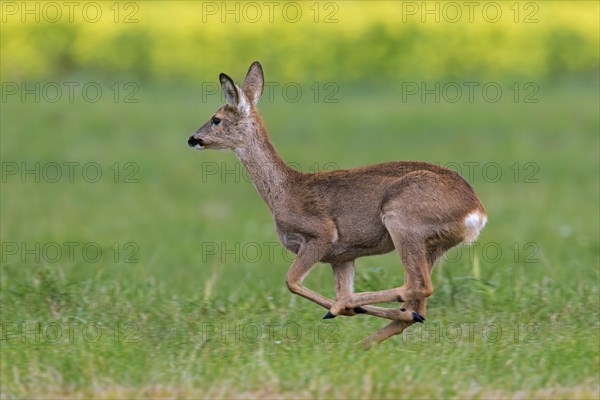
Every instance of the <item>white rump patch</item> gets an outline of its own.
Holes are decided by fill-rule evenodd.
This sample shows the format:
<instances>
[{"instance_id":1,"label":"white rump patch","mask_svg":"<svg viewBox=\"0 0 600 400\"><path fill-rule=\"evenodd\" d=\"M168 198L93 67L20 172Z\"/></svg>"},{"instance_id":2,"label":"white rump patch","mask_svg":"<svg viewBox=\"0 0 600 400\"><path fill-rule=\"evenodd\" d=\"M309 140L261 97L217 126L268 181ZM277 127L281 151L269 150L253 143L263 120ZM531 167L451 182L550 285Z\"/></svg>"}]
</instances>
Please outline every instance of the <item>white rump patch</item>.
<instances>
[{"instance_id":1,"label":"white rump patch","mask_svg":"<svg viewBox=\"0 0 600 400\"><path fill-rule=\"evenodd\" d=\"M464 240L466 244L470 244L476 240L480 232L483 228L487 222L487 215L482 215L478 210L467 215L464 220L465 230L465 235Z\"/></svg>"}]
</instances>

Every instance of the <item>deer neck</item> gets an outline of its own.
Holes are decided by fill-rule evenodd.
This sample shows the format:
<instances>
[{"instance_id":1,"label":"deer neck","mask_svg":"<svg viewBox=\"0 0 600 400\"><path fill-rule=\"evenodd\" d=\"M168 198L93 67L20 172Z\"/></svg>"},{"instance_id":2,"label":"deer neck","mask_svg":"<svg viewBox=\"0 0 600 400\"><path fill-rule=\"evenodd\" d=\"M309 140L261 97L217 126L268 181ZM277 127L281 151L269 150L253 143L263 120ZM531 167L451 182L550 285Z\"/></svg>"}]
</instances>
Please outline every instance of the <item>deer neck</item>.
<instances>
[{"instance_id":1,"label":"deer neck","mask_svg":"<svg viewBox=\"0 0 600 400\"><path fill-rule=\"evenodd\" d=\"M235 152L240 161L244 165L252 179L254 185L264 200L269 206L272 211L280 207L284 201L286 189L294 175L299 173L286 164L280 156L270 140L264 126L259 120L258 129L254 131L245 146L237 148Z\"/></svg>"}]
</instances>

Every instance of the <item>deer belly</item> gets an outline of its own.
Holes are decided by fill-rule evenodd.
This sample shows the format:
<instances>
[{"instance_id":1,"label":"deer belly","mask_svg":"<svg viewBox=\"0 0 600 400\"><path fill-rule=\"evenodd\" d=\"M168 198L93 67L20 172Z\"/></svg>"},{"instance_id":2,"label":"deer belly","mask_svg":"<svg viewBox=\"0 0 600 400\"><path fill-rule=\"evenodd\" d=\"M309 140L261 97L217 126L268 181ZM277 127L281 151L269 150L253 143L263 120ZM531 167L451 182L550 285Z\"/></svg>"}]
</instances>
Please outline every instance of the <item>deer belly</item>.
<instances>
[{"instance_id":1,"label":"deer belly","mask_svg":"<svg viewBox=\"0 0 600 400\"><path fill-rule=\"evenodd\" d=\"M329 262L332 260L352 260L359 257L388 253L394 249L394 245L386 229L369 231L356 228L346 234L342 232L338 241L331 246L324 257L322 261Z\"/></svg>"}]
</instances>

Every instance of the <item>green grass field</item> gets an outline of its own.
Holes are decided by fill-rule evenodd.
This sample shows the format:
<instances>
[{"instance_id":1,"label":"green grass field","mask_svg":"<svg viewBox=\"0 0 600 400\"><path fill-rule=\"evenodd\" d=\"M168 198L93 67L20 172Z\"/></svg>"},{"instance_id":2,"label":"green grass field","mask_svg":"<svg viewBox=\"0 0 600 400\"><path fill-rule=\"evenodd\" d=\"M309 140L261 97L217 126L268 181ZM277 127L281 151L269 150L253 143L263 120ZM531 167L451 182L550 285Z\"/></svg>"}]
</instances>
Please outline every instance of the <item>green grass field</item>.
<instances>
[{"instance_id":1,"label":"green grass field","mask_svg":"<svg viewBox=\"0 0 600 400\"><path fill-rule=\"evenodd\" d=\"M435 269L426 322L365 352L354 344L388 322L370 316L321 320L325 310L288 292L283 280L293 255L281 250L269 212L232 153L194 151L186 146L187 136L210 117L220 102L217 95L204 102L200 88L140 83L135 103L114 102L111 81L101 81L105 95L96 103L63 98L56 103L11 97L2 103L1 292L1 398L134 398L145 397L210 398L599 398L599 160L598 81L539 82L538 103L515 102L506 82L503 98L497 102L403 101L399 88L365 87L340 84L335 103L315 102L306 85L301 102L285 102L280 95L259 105L272 139L284 159L305 171L351 167L391 160L418 159L458 167L474 186L487 209L490 221L474 247L454 249ZM356 290L382 289L402 285L403 269L396 253L357 261ZM332 297L332 274L328 265L317 265L305 281L308 287ZM79 82L97 81L89 75Z\"/></svg>"}]
</instances>

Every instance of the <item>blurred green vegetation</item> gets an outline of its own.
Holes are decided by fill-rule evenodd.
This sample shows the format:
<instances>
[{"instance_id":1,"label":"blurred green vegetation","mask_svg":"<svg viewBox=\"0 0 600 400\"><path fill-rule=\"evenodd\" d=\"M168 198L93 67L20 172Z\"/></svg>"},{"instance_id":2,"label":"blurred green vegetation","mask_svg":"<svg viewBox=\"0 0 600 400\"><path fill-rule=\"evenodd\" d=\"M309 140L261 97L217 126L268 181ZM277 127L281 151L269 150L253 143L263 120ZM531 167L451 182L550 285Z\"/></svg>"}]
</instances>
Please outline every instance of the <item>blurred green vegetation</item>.
<instances>
[{"instance_id":1,"label":"blurred green vegetation","mask_svg":"<svg viewBox=\"0 0 600 400\"><path fill-rule=\"evenodd\" d=\"M2 160L35 170L35 163L98 162L105 175L95 184L84 180L79 166L73 183L63 174L59 182L35 181L35 173L8 175L1 188L2 241L21 245L19 253L5 255L1 266L0 297L3 342L0 348L2 389L7 398L69 397L120 398L161 397L276 398L597 398L599 366L598 283L599 248L598 223L598 82L570 82L542 90L539 104L503 102L447 103L400 102L394 89L362 90L341 86L340 103L314 103L308 96L295 105L282 101L259 103L273 141L285 159L307 171L314 165L350 167L389 160L418 159L445 164L478 163L471 181L489 212L489 222L474 248L460 247L434 269L434 293L428 303L427 321L367 352L357 351L353 344L387 322L365 316L322 322L322 308L290 293L283 282L292 257L278 244L270 254L267 245L278 241L269 211L251 183L245 180L233 153L193 151L185 144L189 133L216 110L218 99L203 104L195 86L143 85L136 104L114 103L109 97L99 102L6 102L2 112ZM357 260L356 290L382 289L403 284L402 266L396 252ZM72 261L65 256L57 262L24 251L40 243L98 243L106 255L97 262L86 262L79 250ZM333 281L330 266L317 265L306 280L307 287L332 297ZM115 161L122 167L132 161L138 166L133 184L113 177ZM256 342L238 332L251 324L276 325L273 338L264 330ZM82 329L87 323L104 327L100 340L83 339ZM483 165L496 162L502 171L501 179L485 179ZM281 329L286 324L297 324L303 333L298 340L288 340ZM486 340L483 327L495 323L502 331L500 340ZM55 324L75 324L74 339L64 327L60 338L53 341ZM133 263L127 263L125 244L133 241L139 247ZM21 335L18 327L30 329L36 322L42 325L42 333ZM239 250L249 244L262 250L258 259ZM207 323L233 333L207 335ZM205 244L218 247L216 254L207 254ZM123 253L115 261L114 242ZM217 167L218 173L207 173L206 166ZM122 330L115 340L115 325Z\"/></svg>"},{"instance_id":2,"label":"blurred green vegetation","mask_svg":"<svg viewBox=\"0 0 600 400\"><path fill-rule=\"evenodd\" d=\"M83 70L110 73L127 73L140 78L158 79L171 78L200 81L213 76L227 66L249 63L257 59L267 66L270 79L298 81L323 80L381 80L462 78L497 79L508 76L533 75L540 79L576 73L594 73L599 63L598 2L491 2L478 2L471 8L459 3L459 7L449 7L443 2L410 2L376 1L367 4L349 1L323 2L277 2L272 7L260 2L150 2L99 2L99 9L79 5L71 10L60 6L61 18L53 9L40 6L37 14L24 14L25 3L3 2L2 44L3 58L1 72L4 80L25 79L40 79Z\"/></svg>"}]
</instances>

